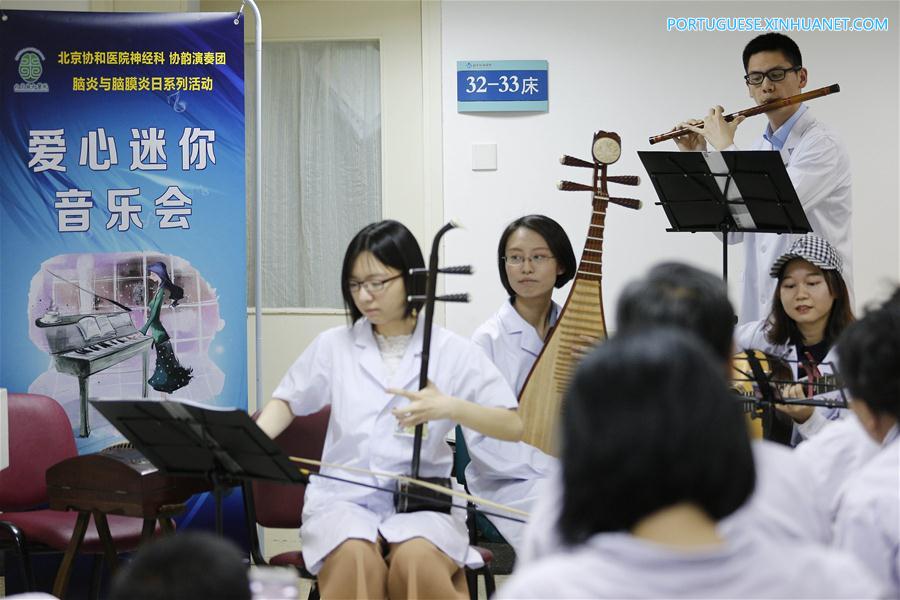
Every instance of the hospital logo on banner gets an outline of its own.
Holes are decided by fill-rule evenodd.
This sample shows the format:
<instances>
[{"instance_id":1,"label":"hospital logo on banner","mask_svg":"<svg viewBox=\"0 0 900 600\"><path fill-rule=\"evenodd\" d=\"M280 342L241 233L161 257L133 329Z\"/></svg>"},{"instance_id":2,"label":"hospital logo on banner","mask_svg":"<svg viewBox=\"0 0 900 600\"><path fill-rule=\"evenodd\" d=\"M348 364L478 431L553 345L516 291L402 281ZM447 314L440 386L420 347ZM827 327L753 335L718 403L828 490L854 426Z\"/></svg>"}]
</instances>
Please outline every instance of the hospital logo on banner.
<instances>
[{"instance_id":1,"label":"hospital logo on banner","mask_svg":"<svg viewBox=\"0 0 900 600\"><path fill-rule=\"evenodd\" d=\"M49 84L38 81L43 73L43 63L45 60L44 54L38 49L33 47L27 47L22 49L16 54L15 59L18 64L17 72L24 83L16 83L13 87L13 91L17 93L44 93L49 92Z\"/></svg>"}]
</instances>

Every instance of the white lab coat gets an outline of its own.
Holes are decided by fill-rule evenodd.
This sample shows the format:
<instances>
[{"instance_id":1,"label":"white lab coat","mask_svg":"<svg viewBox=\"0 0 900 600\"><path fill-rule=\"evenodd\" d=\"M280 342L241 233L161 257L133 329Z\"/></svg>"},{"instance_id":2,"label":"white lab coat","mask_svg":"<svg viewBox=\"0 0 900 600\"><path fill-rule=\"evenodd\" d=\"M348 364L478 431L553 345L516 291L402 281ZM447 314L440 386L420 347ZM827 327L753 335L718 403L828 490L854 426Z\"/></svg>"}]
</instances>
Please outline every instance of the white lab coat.
<instances>
[{"instance_id":1,"label":"white lab coat","mask_svg":"<svg viewBox=\"0 0 900 600\"><path fill-rule=\"evenodd\" d=\"M766 339L767 320L761 320L739 326L734 332L734 342L736 350L740 352L746 349L756 349L788 361L798 361L796 346L792 344L773 344ZM817 434L831 422L844 418L848 412L848 409L816 407L812 415L806 422L800 424L794 423L794 436L793 443L796 444ZM835 374L832 365L837 365L836 347L832 347L827 354L823 362L818 367L820 374L824 376ZM798 375L797 371L799 367L796 362L791 362L795 380ZM830 392L821 396L833 396L841 392Z\"/></svg>"},{"instance_id":2,"label":"white lab coat","mask_svg":"<svg viewBox=\"0 0 900 600\"><path fill-rule=\"evenodd\" d=\"M597 534L567 554L551 556L527 565L517 564L513 575L498 591L497 597L513 599L534 598L732 598L885 598L883 589L853 556L825 547L769 540L754 534L738 536L719 546L685 551L639 539L624 533Z\"/></svg>"},{"instance_id":3,"label":"white lab coat","mask_svg":"<svg viewBox=\"0 0 900 600\"><path fill-rule=\"evenodd\" d=\"M879 446L865 431L851 410L845 418L835 422L810 439L799 444L794 451L797 460L813 479L814 486L811 493L819 507L827 516L830 528L834 522L841 491L844 483L849 479L878 452Z\"/></svg>"},{"instance_id":4,"label":"white lab coat","mask_svg":"<svg viewBox=\"0 0 900 600\"><path fill-rule=\"evenodd\" d=\"M788 174L800 200L814 233L830 242L837 250L843 261L843 277L849 289L853 289L851 220L852 214L851 175L848 155L841 140L806 110L793 126L781 152ZM775 260L787 251L799 235L762 233L737 233L729 236L729 243L744 242L745 260L743 276L743 289L740 314L740 324L764 319L769 314L776 281L768 273ZM752 150L773 150L772 145L761 136ZM739 150L733 144L726 151Z\"/></svg>"},{"instance_id":5,"label":"white lab coat","mask_svg":"<svg viewBox=\"0 0 900 600\"><path fill-rule=\"evenodd\" d=\"M719 531L728 539L750 532L758 532L773 542L796 542L826 544L830 538L830 523L825 512L812 494L812 477L789 448L766 440L754 440L751 444L756 472L756 483L753 493L743 506L719 522ZM536 502L525 531L523 547L517 558L517 565L530 565L535 561L557 553L572 551L563 542L557 526L563 498L561 473L558 469L550 475L545 491Z\"/></svg>"},{"instance_id":6,"label":"white lab coat","mask_svg":"<svg viewBox=\"0 0 900 600\"><path fill-rule=\"evenodd\" d=\"M389 473L409 473L413 442L412 435L397 432L397 422L390 410L408 403L406 398L385 393L386 388L418 389L424 319L420 319L404 356L393 377L388 378L370 323L363 317L351 327L337 327L320 334L289 369L272 396L286 401L295 415L311 414L330 404L331 414L323 452L323 461ZM336 481L313 477L306 492L301 533L303 554L308 569L314 573L320 569L322 560L343 541L352 537L374 541L379 534L390 544L416 537L425 537L460 565L479 565L482 559L469 547L463 513L455 510L453 516L429 511L395 514L392 494ZM429 378L442 392L487 406L516 408L516 400L500 373L471 342L437 326L432 330ZM452 453L444 438L455 424L447 420L430 421L422 444L420 477L450 476ZM322 473L393 489L395 481L323 466Z\"/></svg>"},{"instance_id":7,"label":"white lab coat","mask_svg":"<svg viewBox=\"0 0 900 600\"><path fill-rule=\"evenodd\" d=\"M836 547L854 554L869 568L890 591L890 598L900 598L900 438L898 428L896 424L886 437L878 453L851 479L847 481L840 498L834 528L834 543Z\"/></svg>"},{"instance_id":8,"label":"white lab coat","mask_svg":"<svg viewBox=\"0 0 900 600\"><path fill-rule=\"evenodd\" d=\"M490 438L471 430L463 429L471 461L465 471L467 487L472 494L529 512L548 474L557 463L557 459L524 442L509 442ZM533 326L525 321L507 299L494 315L474 332L472 339L487 355L496 366L515 393L519 394L532 367L544 345ZM521 546L524 524L504 519L490 518L492 522L508 542L518 551ZM550 310L550 322L554 325L560 312L560 306L552 302Z\"/></svg>"},{"instance_id":9,"label":"white lab coat","mask_svg":"<svg viewBox=\"0 0 900 600\"><path fill-rule=\"evenodd\" d=\"M831 522L823 505L814 494L814 479L806 464L800 462L792 449L786 446L765 440L754 440L752 444L756 474L756 485L753 493L746 503L736 511L719 522L719 529L725 537L729 538L742 532L754 531L774 541L803 542L827 545L831 538Z\"/></svg>"}]
</instances>

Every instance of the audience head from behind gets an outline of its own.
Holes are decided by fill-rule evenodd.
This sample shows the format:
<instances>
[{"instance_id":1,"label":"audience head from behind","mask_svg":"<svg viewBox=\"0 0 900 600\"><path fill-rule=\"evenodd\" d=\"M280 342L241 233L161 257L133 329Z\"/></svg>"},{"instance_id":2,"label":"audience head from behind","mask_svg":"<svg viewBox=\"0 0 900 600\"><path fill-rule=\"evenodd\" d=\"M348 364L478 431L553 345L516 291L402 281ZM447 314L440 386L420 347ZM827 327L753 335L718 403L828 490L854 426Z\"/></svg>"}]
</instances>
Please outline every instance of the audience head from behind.
<instances>
[{"instance_id":1,"label":"audience head from behind","mask_svg":"<svg viewBox=\"0 0 900 600\"><path fill-rule=\"evenodd\" d=\"M251 593L247 567L241 550L230 540L204 532L187 532L155 539L139 547L131 562L117 573L113 581L110 596L110 600L195 600L209 598L228 600L250 600Z\"/></svg>"},{"instance_id":2,"label":"audience head from behind","mask_svg":"<svg viewBox=\"0 0 900 600\"><path fill-rule=\"evenodd\" d=\"M719 356L712 354L707 346L684 329L661 327L619 333L596 348L579 366L566 396L563 420L563 504L558 526L567 544L579 544L601 532L634 532L647 518L667 510L687 507L709 526L738 509L752 493L755 482L755 468L746 426L738 404L731 399Z\"/></svg>"},{"instance_id":3,"label":"audience head from behind","mask_svg":"<svg viewBox=\"0 0 900 600\"><path fill-rule=\"evenodd\" d=\"M882 307L870 311L861 319L848 326L839 339L837 349L841 373L851 397L851 407L866 431L876 442L881 443L890 431L900 420L900 287Z\"/></svg>"},{"instance_id":4,"label":"audience head from behind","mask_svg":"<svg viewBox=\"0 0 900 600\"><path fill-rule=\"evenodd\" d=\"M719 361L729 364L733 353L733 336L736 316L727 294L727 289L722 279L710 273L683 263L667 262L655 266L643 277L628 284L620 296L617 306L616 329L617 333L626 333L664 326L688 331L705 343Z\"/></svg>"}]
</instances>

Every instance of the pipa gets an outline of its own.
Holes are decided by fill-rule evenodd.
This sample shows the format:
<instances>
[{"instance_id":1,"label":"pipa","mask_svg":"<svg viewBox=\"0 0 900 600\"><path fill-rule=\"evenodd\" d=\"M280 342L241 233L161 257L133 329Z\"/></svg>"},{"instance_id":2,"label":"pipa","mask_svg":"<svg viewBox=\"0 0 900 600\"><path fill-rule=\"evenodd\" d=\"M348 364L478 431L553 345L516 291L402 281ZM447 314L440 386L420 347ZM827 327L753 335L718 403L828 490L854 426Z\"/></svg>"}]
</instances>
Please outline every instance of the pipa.
<instances>
[{"instance_id":1,"label":"pipa","mask_svg":"<svg viewBox=\"0 0 900 600\"><path fill-rule=\"evenodd\" d=\"M557 438L558 422L562 406L562 399L577 363L573 350L585 344L582 337L603 338L606 334L601 289L603 245L606 211L610 203L636 209L641 208L641 200L609 197L607 189L607 182L636 186L641 182L637 176L607 176L607 166L617 161L621 153L621 139L615 132L599 131L593 135L592 150L593 161L586 161L565 155L561 159L561 164L593 169L592 186L562 180L557 186L564 191L591 191L593 209L584 247L575 278L559 317L525 382L519 397L519 412L524 424L523 441L534 446L551 455L558 455Z\"/></svg>"}]
</instances>

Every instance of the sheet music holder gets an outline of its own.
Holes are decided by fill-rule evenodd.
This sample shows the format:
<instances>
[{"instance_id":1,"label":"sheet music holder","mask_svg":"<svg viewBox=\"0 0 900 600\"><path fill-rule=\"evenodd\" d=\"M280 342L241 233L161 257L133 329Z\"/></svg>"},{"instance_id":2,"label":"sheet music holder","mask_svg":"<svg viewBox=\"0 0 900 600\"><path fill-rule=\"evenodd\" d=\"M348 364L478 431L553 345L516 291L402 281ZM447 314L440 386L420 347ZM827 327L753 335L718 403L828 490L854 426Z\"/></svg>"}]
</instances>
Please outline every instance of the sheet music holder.
<instances>
[{"instance_id":1,"label":"sheet music holder","mask_svg":"<svg viewBox=\"0 0 900 600\"><path fill-rule=\"evenodd\" d=\"M804 234L812 230L788 175L780 153L776 151L674 152L654 152L643 151L637 152L648 173L671 226L667 231L714 232L721 234L723 249L723 278L727 281L727 257L728 235L733 232L776 233Z\"/></svg>"},{"instance_id":2,"label":"sheet music holder","mask_svg":"<svg viewBox=\"0 0 900 600\"><path fill-rule=\"evenodd\" d=\"M248 478L284 483L306 483L307 479L269 437L256 424L246 412L240 409L213 407L184 401L139 399L135 400L92 400L91 404L149 460L164 475L208 478L213 485L216 508L216 531L222 533L222 499L227 488L235 486Z\"/></svg>"}]
</instances>

